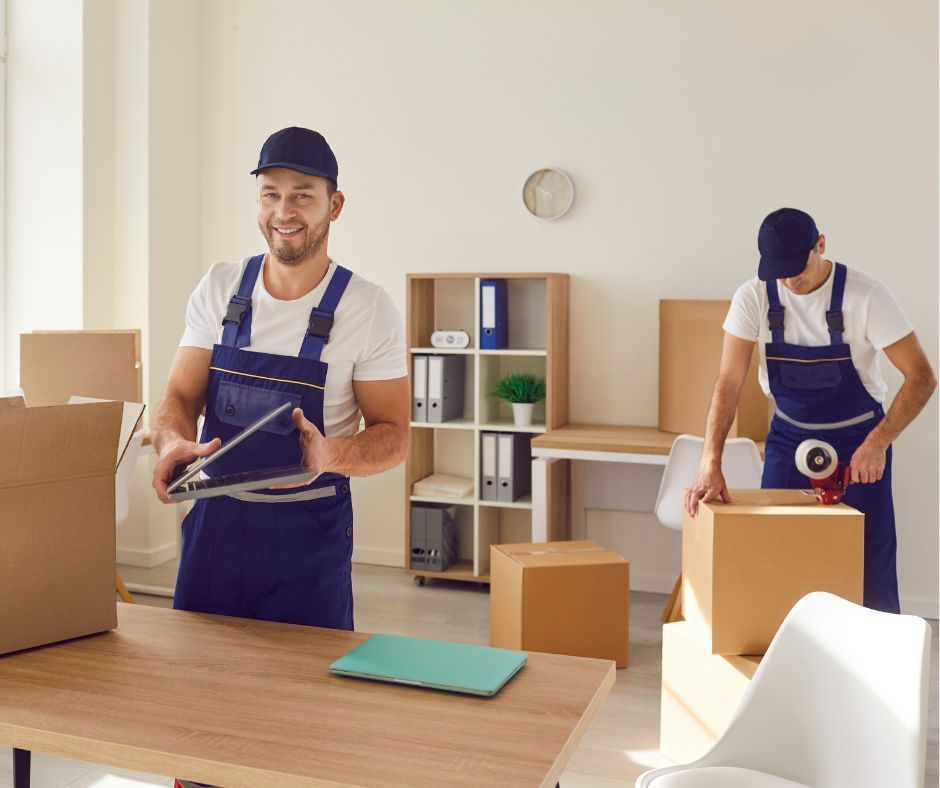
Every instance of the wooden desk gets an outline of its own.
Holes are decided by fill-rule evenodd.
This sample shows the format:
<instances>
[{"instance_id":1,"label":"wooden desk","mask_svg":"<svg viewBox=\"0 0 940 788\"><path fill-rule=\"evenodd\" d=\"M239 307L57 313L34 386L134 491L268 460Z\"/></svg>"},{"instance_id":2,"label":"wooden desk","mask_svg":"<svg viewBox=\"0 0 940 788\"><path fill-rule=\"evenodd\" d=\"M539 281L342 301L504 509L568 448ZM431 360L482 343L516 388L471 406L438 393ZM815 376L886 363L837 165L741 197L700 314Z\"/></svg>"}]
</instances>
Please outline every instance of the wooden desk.
<instances>
[{"instance_id":1,"label":"wooden desk","mask_svg":"<svg viewBox=\"0 0 940 788\"><path fill-rule=\"evenodd\" d=\"M548 465L559 460L581 460L656 465L665 465L676 435L649 427L610 425L569 424L536 437L531 442L532 466L533 542L547 541L548 534L564 532L559 526L548 522L548 501L550 492L547 488ZM763 457L764 445L762 441L756 445Z\"/></svg>"},{"instance_id":2,"label":"wooden desk","mask_svg":"<svg viewBox=\"0 0 940 788\"><path fill-rule=\"evenodd\" d=\"M615 681L614 662L534 653L522 671L492 699L330 676L327 666L369 635L119 604L119 628L113 632L0 657L0 742L13 747L226 786L373 786L510 785L553 786Z\"/></svg>"}]
</instances>

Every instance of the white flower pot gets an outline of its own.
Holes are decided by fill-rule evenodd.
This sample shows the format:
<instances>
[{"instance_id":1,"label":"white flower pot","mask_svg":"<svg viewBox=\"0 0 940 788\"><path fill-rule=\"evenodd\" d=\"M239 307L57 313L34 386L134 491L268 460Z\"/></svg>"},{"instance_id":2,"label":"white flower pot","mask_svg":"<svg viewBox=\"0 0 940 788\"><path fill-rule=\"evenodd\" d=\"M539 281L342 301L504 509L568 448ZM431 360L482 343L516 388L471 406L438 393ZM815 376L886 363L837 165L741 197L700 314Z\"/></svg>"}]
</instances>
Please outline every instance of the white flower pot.
<instances>
[{"instance_id":1,"label":"white flower pot","mask_svg":"<svg viewBox=\"0 0 940 788\"><path fill-rule=\"evenodd\" d=\"M534 403L511 403L513 412L514 426L525 427L531 426L534 407Z\"/></svg>"}]
</instances>

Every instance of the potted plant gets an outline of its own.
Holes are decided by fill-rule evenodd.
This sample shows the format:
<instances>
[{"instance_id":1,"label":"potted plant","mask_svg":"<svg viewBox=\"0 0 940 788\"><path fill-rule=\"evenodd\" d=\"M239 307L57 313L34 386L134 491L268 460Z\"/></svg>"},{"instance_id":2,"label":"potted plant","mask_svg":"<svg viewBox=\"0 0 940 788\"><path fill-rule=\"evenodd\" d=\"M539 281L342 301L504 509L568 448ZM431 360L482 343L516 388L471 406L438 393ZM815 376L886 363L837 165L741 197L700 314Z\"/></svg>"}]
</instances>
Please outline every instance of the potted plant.
<instances>
[{"instance_id":1,"label":"potted plant","mask_svg":"<svg viewBox=\"0 0 940 788\"><path fill-rule=\"evenodd\" d=\"M515 426L530 426L532 422L532 414L535 404L545 398L545 380L528 373L513 372L506 375L498 380L494 389L491 393L492 397L506 400L512 404L514 422Z\"/></svg>"}]
</instances>

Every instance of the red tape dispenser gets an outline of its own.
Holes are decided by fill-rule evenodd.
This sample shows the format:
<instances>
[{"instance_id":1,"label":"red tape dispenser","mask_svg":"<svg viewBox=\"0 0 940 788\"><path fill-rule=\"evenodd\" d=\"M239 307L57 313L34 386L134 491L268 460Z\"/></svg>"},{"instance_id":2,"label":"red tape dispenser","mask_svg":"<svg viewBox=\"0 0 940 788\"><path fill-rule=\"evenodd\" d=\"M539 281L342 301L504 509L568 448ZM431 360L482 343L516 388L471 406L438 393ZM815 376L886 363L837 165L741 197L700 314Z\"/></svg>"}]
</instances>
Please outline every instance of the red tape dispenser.
<instances>
[{"instance_id":1,"label":"red tape dispenser","mask_svg":"<svg viewBox=\"0 0 940 788\"><path fill-rule=\"evenodd\" d=\"M798 470L812 481L814 493L818 502L827 505L841 503L850 479L850 468L840 461L834 447L826 442L815 439L806 439L798 446L795 453L795 462Z\"/></svg>"}]
</instances>

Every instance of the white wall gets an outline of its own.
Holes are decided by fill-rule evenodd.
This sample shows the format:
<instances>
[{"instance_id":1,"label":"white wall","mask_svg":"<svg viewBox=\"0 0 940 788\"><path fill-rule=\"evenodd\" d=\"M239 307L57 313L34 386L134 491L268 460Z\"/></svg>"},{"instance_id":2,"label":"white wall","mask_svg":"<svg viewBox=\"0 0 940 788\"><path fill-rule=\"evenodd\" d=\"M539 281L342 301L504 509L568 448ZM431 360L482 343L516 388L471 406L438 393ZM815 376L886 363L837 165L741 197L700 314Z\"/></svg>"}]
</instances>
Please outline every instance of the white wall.
<instances>
[{"instance_id":1,"label":"white wall","mask_svg":"<svg viewBox=\"0 0 940 788\"><path fill-rule=\"evenodd\" d=\"M727 298L756 265L756 230L763 215L784 204L811 211L828 238L831 256L884 279L909 313L932 361L937 365L937 6L925 0L866 6L844 0L821 2L590 2L438 3L427 0L327 2L216 0L195 4L129 0L113 5L112 319L117 326L136 316L146 322L149 396L153 405L182 326L184 302L197 277L217 259L236 259L264 247L255 225L252 168L265 135L285 125L308 125L325 133L337 153L347 206L331 237L332 256L384 287L403 310L405 273L410 271L553 270L571 273L571 420L654 425L656 418L658 298ZM96 261L68 262L108 245L82 225L81 198L91 187L79 163L95 159L82 106L96 91L80 79L81 68L104 68L75 41L83 16L69 0L10 0L6 371L16 377L16 334L31 327L82 324L81 304L95 304ZM897 443L896 484L902 597L906 609L936 613L937 585L937 399ZM403 482L401 469L357 483L357 559L402 563ZM673 576L675 556L649 513L588 510L587 534L626 554L652 587ZM557 223L541 222L527 215L519 197L525 176L544 165L563 166L575 179L579 196L572 213ZM48 178L64 172L50 213ZM84 34L86 42L101 41L107 22ZM93 24L95 0L85 0L85 24ZM17 51L17 38L28 32L30 49Z\"/></svg>"},{"instance_id":2,"label":"white wall","mask_svg":"<svg viewBox=\"0 0 940 788\"><path fill-rule=\"evenodd\" d=\"M9 0L7 7L8 63L7 77L6 244L4 353L6 385L18 385L19 334L37 328L77 328L83 324L83 299L81 253L83 242L83 85L83 4L49 0Z\"/></svg>"},{"instance_id":3,"label":"white wall","mask_svg":"<svg viewBox=\"0 0 940 788\"><path fill-rule=\"evenodd\" d=\"M756 269L756 230L765 213L783 205L797 205L814 214L835 258L885 279L915 323L931 359L937 364L937 9L928 1L865 5L852 2L587 2L441 3L426 1L269 4L212 0L204 5L202 270L218 259L234 259L263 248L253 217L251 166L267 133L293 123L322 130L336 150L347 206L330 239L333 257L385 287L403 309L406 271L551 270L571 273L571 420L654 425L657 419L657 303L660 298L725 298ZM913 603L936 609L937 585L937 400L898 443L896 470L902 595ZM357 552L402 559L402 475L397 471L359 483ZM575 179L579 197L571 214L557 223L540 222L526 214L519 195L526 174L543 165L563 166ZM639 570L657 558L646 543L663 541L650 514L589 511L588 533L623 551ZM674 578L674 556L658 575Z\"/></svg>"}]
</instances>

